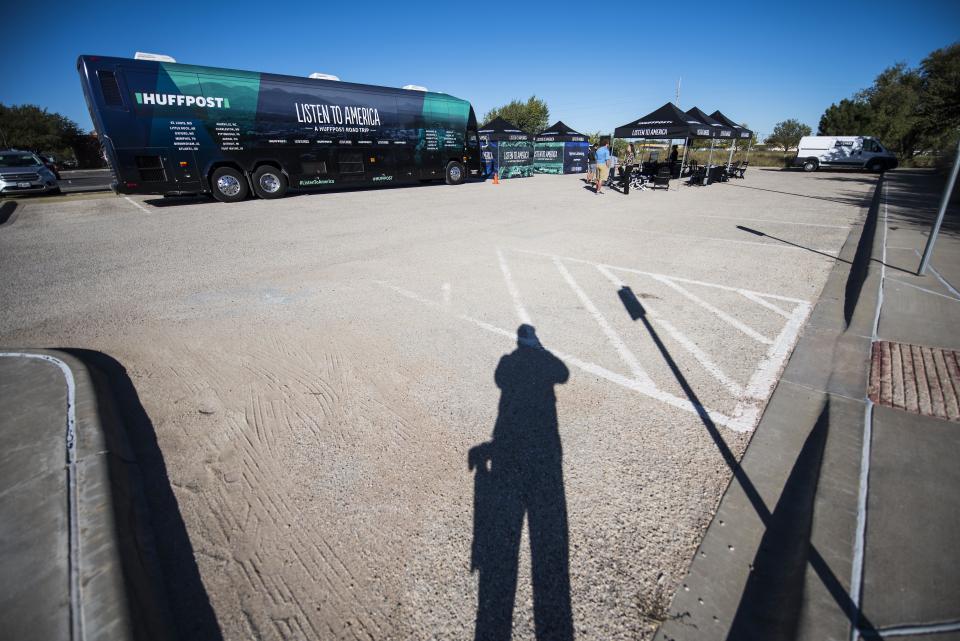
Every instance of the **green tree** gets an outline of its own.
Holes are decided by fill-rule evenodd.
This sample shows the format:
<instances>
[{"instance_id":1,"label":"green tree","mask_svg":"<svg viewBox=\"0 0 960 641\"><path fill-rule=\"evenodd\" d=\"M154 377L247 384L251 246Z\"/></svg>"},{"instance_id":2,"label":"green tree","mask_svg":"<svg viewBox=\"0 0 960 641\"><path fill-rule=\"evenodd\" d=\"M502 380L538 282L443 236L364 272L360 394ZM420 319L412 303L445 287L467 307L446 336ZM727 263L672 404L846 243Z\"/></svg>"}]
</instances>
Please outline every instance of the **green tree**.
<instances>
[{"instance_id":1,"label":"green tree","mask_svg":"<svg viewBox=\"0 0 960 641\"><path fill-rule=\"evenodd\" d=\"M788 149L797 147L801 138L810 135L812 131L810 127L794 119L789 119L776 124L772 134L766 138L765 143L766 144L782 148L785 153Z\"/></svg>"},{"instance_id":2,"label":"green tree","mask_svg":"<svg viewBox=\"0 0 960 641\"><path fill-rule=\"evenodd\" d=\"M922 60L920 68L922 98L920 106L920 126L926 136L939 144L948 144L954 140L960 125L960 42L935 51Z\"/></svg>"},{"instance_id":3,"label":"green tree","mask_svg":"<svg viewBox=\"0 0 960 641\"><path fill-rule=\"evenodd\" d=\"M53 113L34 105L20 105L8 106L0 104L0 130L6 146L34 151L63 153L66 149L73 149L82 133L75 122L59 114Z\"/></svg>"},{"instance_id":4,"label":"green tree","mask_svg":"<svg viewBox=\"0 0 960 641\"><path fill-rule=\"evenodd\" d=\"M488 122L499 116L515 124L523 131L532 135L536 135L542 132L548 126L549 116L549 109L545 101L538 98L534 95L525 102L514 100L507 104L490 110L484 118L484 122Z\"/></svg>"},{"instance_id":5,"label":"green tree","mask_svg":"<svg viewBox=\"0 0 960 641\"><path fill-rule=\"evenodd\" d=\"M903 161L913 157L917 148L922 143L922 121L920 113L922 85L922 80L919 71L907 68L906 63L899 63L881 72L871 87L858 93L856 99L866 102L869 106L871 117L870 133L895 150Z\"/></svg>"},{"instance_id":6,"label":"green tree","mask_svg":"<svg viewBox=\"0 0 960 641\"><path fill-rule=\"evenodd\" d=\"M861 100L842 99L839 103L831 104L820 118L818 129L818 135L871 135L872 119L872 111L869 103Z\"/></svg>"}]
</instances>

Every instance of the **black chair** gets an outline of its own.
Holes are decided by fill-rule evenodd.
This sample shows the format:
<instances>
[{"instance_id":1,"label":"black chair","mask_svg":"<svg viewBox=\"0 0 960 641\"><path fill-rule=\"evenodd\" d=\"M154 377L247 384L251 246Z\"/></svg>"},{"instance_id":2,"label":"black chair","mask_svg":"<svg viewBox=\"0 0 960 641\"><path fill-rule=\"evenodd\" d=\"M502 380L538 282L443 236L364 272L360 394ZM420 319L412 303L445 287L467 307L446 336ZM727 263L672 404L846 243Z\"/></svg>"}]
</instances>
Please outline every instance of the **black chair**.
<instances>
[{"instance_id":1,"label":"black chair","mask_svg":"<svg viewBox=\"0 0 960 641\"><path fill-rule=\"evenodd\" d=\"M745 171L746 171L749 165L749 161L745 161L732 170L732 176L742 179L744 178Z\"/></svg>"},{"instance_id":2,"label":"black chair","mask_svg":"<svg viewBox=\"0 0 960 641\"><path fill-rule=\"evenodd\" d=\"M689 179L688 184L693 185L701 186L705 184L707 169L705 166L695 166L689 174Z\"/></svg>"},{"instance_id":3,"label":"black chair","mask_svg":"<svg viewBox=\"0 0 960 641\"><path fill-rule=\"evenodd\" d=\"M653 180L653 185L651 186L655 189L658 187L663 187L669 190L669 183L672 176L671 171L669 166L661 166Z\"/></svg>"}]
</instances>

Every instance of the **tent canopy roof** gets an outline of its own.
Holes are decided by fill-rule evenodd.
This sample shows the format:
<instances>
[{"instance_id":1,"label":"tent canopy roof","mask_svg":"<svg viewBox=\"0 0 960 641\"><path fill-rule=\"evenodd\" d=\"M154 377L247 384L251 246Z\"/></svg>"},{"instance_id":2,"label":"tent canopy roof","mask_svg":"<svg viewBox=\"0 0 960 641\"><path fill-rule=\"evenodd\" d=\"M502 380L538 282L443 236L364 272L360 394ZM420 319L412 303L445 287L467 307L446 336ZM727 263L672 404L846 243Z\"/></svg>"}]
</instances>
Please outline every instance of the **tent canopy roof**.
<instances>
[{"instance_id":1,"label":"tent canopy roof","mask_svg":"<svg viewBox=\"0 0 960 641\"><path fill-rule=\"evenodd\" d=\"M507 141L511 140L520 141L528 141L531 139L530 135L524 132L519 127L499 116L478 129L478 133L481 137L485 137L489 140L502 141Z\"/></svg>"},{"instance_id":2,"label":"tent canopy roof","mask_svg":"<svg viewBox=\"0 0 960 641\"><path fill-rule=\"evenodd\" d=\"M620 138L648 138L659 139L682 138L699 138L712 136L712 127L685 113L672 103L668 102L658 109L634 121L616 128L614 135Z\"/></svg>"},{"instance_id":3,"label":"tent canopy roof","mask_svg":"<svg viewBox=\"0 0 960 641\"><path fill-rule=\"evenodd\" d=\"M698 119L711 126L714 138L729 140L738 139L739 129L735 126L727 125L720 121L708 115L697 107L694 107L686 112L690 116Z\"/></svg>"},{"instance_id":4,"label":"tent canopy roof","mask_svg":"<svg viewBox=\"0 0 960 641\"><path fill-rule=\"evenodd\" d=\"M548 142L554 141L561 142L587 142L588 138L583 134L565 125L562 121L558 121L533 138L535 141Z\"/></svg>"},{"instance_id":5,"label":"tent canopy roof","mask_svg":"<svg viewBox=\"0 0 960 641\"><path fill-rule=\"evenodd\" d=\"M752 138L753 134L753 131L738 125L733 121L717 110L710 115L712 118L729 127L733 127L737 132L737 138L744 139Z\"/></svg>"}]
</instances>

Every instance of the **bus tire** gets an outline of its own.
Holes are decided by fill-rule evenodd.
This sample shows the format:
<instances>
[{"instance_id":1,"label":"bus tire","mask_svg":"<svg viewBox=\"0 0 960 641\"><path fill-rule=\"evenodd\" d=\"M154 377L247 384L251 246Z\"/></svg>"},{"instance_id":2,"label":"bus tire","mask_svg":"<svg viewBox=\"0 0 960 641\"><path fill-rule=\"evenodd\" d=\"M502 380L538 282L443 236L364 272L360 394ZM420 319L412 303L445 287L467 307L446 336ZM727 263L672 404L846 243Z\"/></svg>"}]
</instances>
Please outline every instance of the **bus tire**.
<instances>
[{"instance_id":1,"label":"bus tire","mask_svg":"<svg viewBox=\"0 0 960 641\"><path fill-rule=\"evenodd\" d=\"M451 161L446 165L445 176L445 180L448 185L458 185L463 183L466 179L466 170L463 164L457 161Z\"/></svg>"},{"instance_id":2,"label":"bus tire","mask_svg":"<svg viewBox=\"0 0 960 641\"><path fill-rule=\"evenodd\" d=\"M271 165L262 165L255 170L252 176L253 189L258 197L264 199L270 199L281 198L286 194L288 187L288 182L282 171Z\"/></svg>"},{"instance_id":3,"label":"bus tire","mask_svg":"<svg viewBox=\"0 0 960 641\"><path fill-rule=\"evenodd\" d=\"M805 172L812 172L817 170L819 163L815 158L809 158L804 161L802 167Z\"/></svg>"},{"instance_id":4,"label":"bus tire","mask_svg":"<svg viewBox=\"0 0 960 641\"><path fill-rule=\"evenodd\" d=\"M239 171L231 167L219 167L214 171L211 181L211 188L214 198L221 202L230 203L242 201L248 196L248 187L246 179Z\"/></svg>"}]
</instances>

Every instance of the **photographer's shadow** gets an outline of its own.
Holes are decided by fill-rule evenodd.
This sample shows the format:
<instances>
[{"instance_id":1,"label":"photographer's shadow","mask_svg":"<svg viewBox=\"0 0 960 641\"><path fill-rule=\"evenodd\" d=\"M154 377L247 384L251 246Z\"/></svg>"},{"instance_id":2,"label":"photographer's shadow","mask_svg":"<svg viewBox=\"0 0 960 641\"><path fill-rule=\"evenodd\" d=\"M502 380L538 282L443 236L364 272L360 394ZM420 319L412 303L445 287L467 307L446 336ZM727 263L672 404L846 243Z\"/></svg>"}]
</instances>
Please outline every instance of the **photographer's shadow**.
<instances>
[{"instance_id":1,"label":"photographer's shadow","mask_svg":"<svg viewBox=\"0 0 960 641\"><path fill-rule=\"evenodd\" d=\"M475 641L510 640L517 583L521 533L525 515L527 519L530 544L535 631L538 640L573 640L573 630L570 595L568 522L563 480L562 459L554 386L565 383L569 377L569 371L562 361L541 346L532 326L522 324L518 330L518 348L502 357L496 369L495 380L501 391L498 415L491 440L471 448L468 457L468 468L475 471L474 524L471 570L480 572Z\"/></svg>"}]
</instances>

